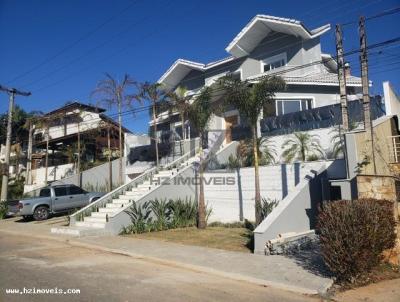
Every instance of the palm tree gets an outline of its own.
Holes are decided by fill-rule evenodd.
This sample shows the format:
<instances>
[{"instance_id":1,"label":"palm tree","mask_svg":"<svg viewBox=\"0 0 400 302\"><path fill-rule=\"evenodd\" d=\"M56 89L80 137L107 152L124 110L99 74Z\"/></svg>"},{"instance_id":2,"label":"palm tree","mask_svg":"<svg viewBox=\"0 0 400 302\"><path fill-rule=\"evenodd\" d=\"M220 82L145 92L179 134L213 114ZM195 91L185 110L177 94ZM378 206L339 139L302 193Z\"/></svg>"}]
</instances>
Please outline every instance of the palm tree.
<instances>
[{"instance_id":1,"label":"palm tree","mask_svg":"<svg viewBox=\"0 0 400 302\"><path fill-rule=\"evenodd\" d=\"M127 74L124 75L123 80L119 81L113 78L110 74L106 73L105 78L98 83L96 88L92 93L92 95L96 95L99 97L98 104L106 104L109 108L116 107L118 111L119 135L119 183L122 184L123 182L123 172L122 174L123 161L122 159L124 155L122 145L122 110L127 107L131 108L135 101L140 102L140 99L137 94L129 94L128 91L129 88L137 88L137 83Z\"/></svg>"},{"instance_id":2,"label":"palm tree","mask_svg":"<svg viewBox=\"0 0 400 302\"><path fill-rule=\"evenodd\" d=\"M187 138L185 128L185 120L187 119L190 109L190 98L186 97L187 90L185 87L179 86L176 90L169 93L168 92L169 105L169 109L173 112L178 112L181 120L182 138L181 136L180 149L181 155L183 155L184 150L183 152L182 140L185 140Z\"/></svg>"},{"instance_id":3,"label":"palm tree","mask_svg":"<svg viewBox=\"0 0 400 302\"><path fill-rule=\"evenodd\" d=\"M240 114L246 118L252 129L253 150L254 158L255 180L255 208L256 226L262 221L261 210L261 201L259 175L259 161L257 143L258 138L257 129L258 120L261 113L266 104L274 101L275 92L285 90L285 82L281 77L273 76L271 77L266 77L258 82L253 84L230 77L227 77L220 81L221 86L226 89L226 101L235 106L239 110Z\"/></svg>"},{"instance_id":4,"label":"palm tree","mask_svg":"<svg viewBox=\"0 0 400 302\"><path fill-rule=\"evenodd\" d=\"M283 151L282 156L288 163L294 160L306 161L310 157L314 157L318 155L323 157L324 153L320 144L318 135L312 135L308 133L302 132L297 132L293 134L293 138L288 139L283 143L282 147Z\"/></svg>"},{"instance_id":5,"label":"palm tree","mask_svg":"<svg viewBox=\"0 0 400 302\"><path fill-rule=\"evenodd\" d=\"M151 111L152 113L154 135L156 154L156 162L157 168L159 165L159 153L157 131L157 125L156 121L157 117L157 109L164 105L162 104L166 99L166 92L163 88L163 85L160 83L149 83L147 82L143 84L142 83L141 88L140 97L150 102L152 107Z\"/></svg>"},{"instance_id":6,"label":"palm tree","mask_svg":"<svg viewBox=\"0 0 400 302\"><path fill-rule=\"evenodd\" d=\"M190 102L188 97L186 97L187 90L185 87L179 86L175 91L168 93L168 97L170 102L170 109L179 113L182 125L182 139L186 140L186 132L184 128L185 120L187 119L190 109Z\"/></svg>"},{"instance_id":7,"label":"palm tree","mask_svg":"<svg viewBox=\"0 0 400 302\"><path fill-rule=\"evenodd\" d=\"M271 138L266 136L257 138L257 148L258 158L260 159L259 164L264 165L274 164L276 161L277 153L275 147L271 142ZM238 148L239 153L242 163L246 166L254 166L255 162L254 160L253 145L253 139L247 139L243 141L242 140Z\"/></svg>"},{"instance_id":8,"label":"palm tree","mask_svg":"<svg viewBox=\"0 0 400 302\"><path fill-rule=\"evenodd\" d=\"M202 146L203 139L205 138L205 133L212 114L211 103L211 99L212 93L210 87L205 87L200 93L190 107L189 115L189 119L192 125L196 128L199 133L200 137L200 156L202 157L203 153ZM198 215L198 223L197 227L200 229L206 229L206 210L204 196L204 185L203 178L205 166L205 161L201 159L199 166L199 176L200 180L199 187Z\"/></svg>"},{"instance_id":9,"label":"palm tree","mask_svg":"<svg viewBox=\"0 0 400 302\"><path fill-rule=\"evenodd\" d=\"M338 158L340 154L344 155L345 151L345 146L344 139L343 130L341 125L338 125L338 126L331 130L329 134L333 134L331 140L333 144L332 146L331 155L334 158ZM356 124L354 121L349 123L349 131L350 131L354 130L357 126L357 122Z\"/></svg>"}]
</instances>

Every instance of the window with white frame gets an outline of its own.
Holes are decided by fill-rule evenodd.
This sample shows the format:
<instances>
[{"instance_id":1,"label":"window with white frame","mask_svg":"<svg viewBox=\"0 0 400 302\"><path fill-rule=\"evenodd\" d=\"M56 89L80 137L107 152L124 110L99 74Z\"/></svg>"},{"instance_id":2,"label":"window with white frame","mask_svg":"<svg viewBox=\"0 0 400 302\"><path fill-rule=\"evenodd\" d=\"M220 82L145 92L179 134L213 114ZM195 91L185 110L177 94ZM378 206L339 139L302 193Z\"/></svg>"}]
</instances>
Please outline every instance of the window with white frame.
<instances>
[{"instance_id":1,"label":"window with white frame","mask_svg":"<svg viewBox=\"0 0 400 302\"><path fill-rule=\"evenodd\" d=\"M262 72L268 72L270 71L281 67L286 66L287 62L287 57L286 52L271 57L263 60L262 63Z\"/></svg>"},{"instance_id":2,"label":"window with white frame","mask_svg":"<svg viewBox=\"0 0 400 302\"><path fill-rule=\"evenodd\" d=\"M277 99L276 102L276 115L281 115L295 112L308 110L313 108L313 104L312 99Z\"/></svg>"}]
</instances>

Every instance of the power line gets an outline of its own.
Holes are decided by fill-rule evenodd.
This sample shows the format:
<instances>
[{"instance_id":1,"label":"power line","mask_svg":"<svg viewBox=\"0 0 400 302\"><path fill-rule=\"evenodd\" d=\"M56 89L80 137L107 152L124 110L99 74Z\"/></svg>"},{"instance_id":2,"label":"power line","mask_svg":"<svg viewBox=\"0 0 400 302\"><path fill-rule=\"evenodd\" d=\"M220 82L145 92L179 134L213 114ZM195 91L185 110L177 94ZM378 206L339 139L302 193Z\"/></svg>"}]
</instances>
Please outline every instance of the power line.
<instances>
[{"instance_id":1,"label":"power line","mask_svg":"<svg viewBox=\"0 0 400 302\"><path fill-rule=\"evenodd\" d=\"M151 15L147 15L142 18L138 21L132 24L128 27L120 31L114 35L109 39L105 40L104 42L97 45L93 47L87 51L83 54L73 59L57 68L54 69L48 73L47 73L41 77L21 86L27 87L31 86L39 82L68 67L80 61L84 58L90 55L97 50L103 47L113 41L118 37L129 31L132 27L134 27L151 18L153 16ZM173 1L168 1L166 7L168 7L172 2Z\"/></svg>"},{"instance_id":2,"label":"power line","mask_svg":"<svg viewBox=\"0 0 400 302\"><path fill-rule=\"evenodd\" d=\"M370 16L365 18L365 20L370 20L386 16L398 13L400 12L400 7L394 7L396 8L389 9ZM358 24L358 22L356 21L352 21L344 23L341 25L345 26L349 25Z\"/></svg>"},{"instance_id":3,"label":"power line","mask_svg":"<svg viewBox=\"0 0 400 302\"><path fill-rule=\"evenodd\" d=\"M59 51L53 55L34 66L22 73L16 76L8 82L8 84L14 82L19 79L24 77L29 74L39 69L44 65L52 61L64 53L78 44L91 36L113 20L117 17L127 12L128 10L139 2L138 0L132 2L127 6L116 14L107 19L103 22L76 40Z\"/></svg>"},{"instance_id":4,"label":"power line","mask_svg":"<svg viewBox=\"0 0 400 302\"><path fill-rule=\"evenodd\" d=\"M323 64L328 61L332 60L336 60L336 57L332 57L331 59L327 59L316 61L306 64L301 65L284 70L271 73L267 75L262 75L246 81L253 82L264 79L265 77L278 76L290 72L304 68L320 64ZM391 45L400 41L400 36L392 39L376 43L371 45L366 48L368 49L373 49L389 45ZM121 116L125 116L125 115L143 112L148 110L153 106L150 105L128 110L122 112ZM346 56L356 54L360 52L360 50L356 49L345 53ZM197 92L189 96L192 98L199 95L202 92ZM214 88L213 93L223 91L223 88L215 89ZM114 116L116 117L118 116L118 112L114 114L108 116L110 117Z\"/></svg>"}]
</instances>

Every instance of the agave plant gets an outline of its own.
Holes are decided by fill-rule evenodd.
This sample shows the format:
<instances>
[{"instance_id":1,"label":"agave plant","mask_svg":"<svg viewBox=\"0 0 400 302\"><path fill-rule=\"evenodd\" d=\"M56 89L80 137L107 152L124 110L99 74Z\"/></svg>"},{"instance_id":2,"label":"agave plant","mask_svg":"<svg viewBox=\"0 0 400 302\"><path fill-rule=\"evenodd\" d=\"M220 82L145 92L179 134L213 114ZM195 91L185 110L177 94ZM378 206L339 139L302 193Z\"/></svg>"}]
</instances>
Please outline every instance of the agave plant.
<instances>
[{"instance_id":1,"label":"agave plant","mask_svg":"<svg viewBox=\"0 0 400 302\"><path fill-rule=\"evenodd\" d=\"M175 200L170 200L169 204L169 208L171 213L171 226L175 228L180 227L185 227L192 226L196 225L197 211L197 204L189 199L182 200L181 198Z\"/></svg>"},{"instance_id":2,"label":"agave plant","mask_svg":"<svg viewBox=\"0 0 400 302\"><path fill-rule=\"evenodd\" d=\"M156 230L167 230L170 219L171 213L169 205L169 203L166 198L161 200L157 199L153 199L155 200L150 201L150 209L153 214L154 214L156 221L154 221L154 226Z\"/></svg>"},{"instance_id":3,"label":"agave plant","mask_svg":"<svg viewBox=\"0 0 400 302\"><path fill-rule=\"evenodd\" d=\"M132 205L129 209L124 211L129 215L129 216L131 220L131 225L123 230L124 233L132 233L136 234L143 233L149 230L149 226L151 226L152 220L151 214L151 210L148 202L142 203L144 204L137 205L137 203L133 201Z\"/></svg>"}]
</instances>

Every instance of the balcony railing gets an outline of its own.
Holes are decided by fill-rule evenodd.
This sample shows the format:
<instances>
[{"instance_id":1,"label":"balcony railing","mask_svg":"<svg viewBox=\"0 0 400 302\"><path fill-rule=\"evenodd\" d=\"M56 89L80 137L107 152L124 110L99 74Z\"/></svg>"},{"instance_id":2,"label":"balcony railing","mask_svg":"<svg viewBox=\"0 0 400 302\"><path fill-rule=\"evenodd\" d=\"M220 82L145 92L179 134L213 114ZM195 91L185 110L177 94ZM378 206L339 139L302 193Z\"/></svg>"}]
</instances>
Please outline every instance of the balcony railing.
<instances>
[{"instance_id":1,"label":"balcony railing","mask_svg":"<svg viewBox=\"0 0 400 302\"><path fill-rule=\"evenodd\" d=\"M400 163L400 135L396 135L398 136L389 136L388 138L390 149L389 147L390 152L389 153L390 163Z\"/></svg>"},{"instance_id":2,"label":"balcony railing","mask_svg":"<svg viewBox=\"0 0 400 302\"><path fill-rule=\"evenodd\" d=\"M299 131L307 131L315 129L331 127L342 124L342 117L340 104L333 104L335 105L324 106L309 110L285 114L283 115L264 118L260 123L262 135L266 135L271 136L288 134ZM363 122L363 107L362 100L348 102L349 122ZM371 116L373 120L385 115L382 105L380 97L371 97Z\"/></svg>"}]
</instances>

